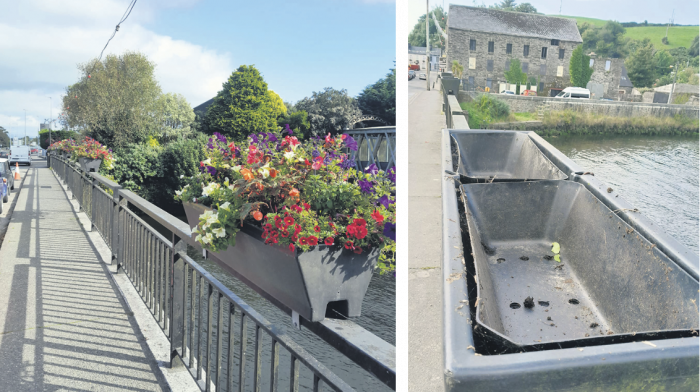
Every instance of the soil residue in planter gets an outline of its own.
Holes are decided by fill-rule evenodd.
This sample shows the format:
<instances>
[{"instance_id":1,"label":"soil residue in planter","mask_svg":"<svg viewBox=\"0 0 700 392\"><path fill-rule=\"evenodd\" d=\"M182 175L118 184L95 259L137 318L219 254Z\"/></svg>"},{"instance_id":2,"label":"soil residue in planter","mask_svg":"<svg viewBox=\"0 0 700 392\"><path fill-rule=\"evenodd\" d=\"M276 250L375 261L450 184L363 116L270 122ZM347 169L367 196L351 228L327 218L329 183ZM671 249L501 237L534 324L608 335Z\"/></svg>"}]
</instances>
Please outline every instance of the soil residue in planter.
<instances>
[{"instance_id":1,"label":"soil residue in planter","mask_svg":"<svg viewBox=\"0 0 700 392\"><path fill-rule=\"evenodd\" d=\"M524 261L528 261L529 259L529 257L525 256L521 256L520 259Z\"/></svg>"},{"instance_id":2,"label":"soil residue in planter","mask_svg":"<svg viewBox=\"0 0 700 392\"><path fill-rule=\"evenodd\" d=\"M590 326L590 328L594 328L598 327L598 324L594 322L595 323L591 323Z\"/></svg>"},{"instance_id":3,"label":"soil residue in planter","mask_svg":"<svg viewBox=\"0 0 700 392\"><path fill-rule=\"evenodd\" d=\"M525 308L530 309L534 308L535 305L533 297L529 296L524 300L523 306L524 304Z\"/></svg>"},{"instance_id":4,"label":"soil residue in planter","mask_svg":"<svg viewBox=\"0 0 700 392\"><path fill-rule=\"evenodd\" d=\"M550 255L545 255L543 258L546 260L553 260L554 257Z\"/></svg>"},{"instance_id":5,"label":"soil residue in planter","mask_svg":"<svg viewBox=\"0 0 700 392\"><path fill-rule=\"evenodd\" d=\"M503 258L498 258L497 261L498 264L505 262L505 259Z\"/></svg>"},{"instance_id":6,"label":"soil residue in planter","mask_svg":"<svg viewBox=\"0 0 700 392\"><path fill-rule=\"evenodd\" d=\"M549 302L550 301L538 301L538 304L541 306L548 307L550 305Z\"/></svg>"},{"instance_id":7,"label":"soil residue in planter","mask_svg":"<svg viewBox=\"0 0 700 392\"><path fill-rule=\"evenodd\" d=\"M490 247L483 242L481 242L481 244L484 250L487 255L494 255L496 251L495 250L495 249Z\"/></svg>"}]
</instances>

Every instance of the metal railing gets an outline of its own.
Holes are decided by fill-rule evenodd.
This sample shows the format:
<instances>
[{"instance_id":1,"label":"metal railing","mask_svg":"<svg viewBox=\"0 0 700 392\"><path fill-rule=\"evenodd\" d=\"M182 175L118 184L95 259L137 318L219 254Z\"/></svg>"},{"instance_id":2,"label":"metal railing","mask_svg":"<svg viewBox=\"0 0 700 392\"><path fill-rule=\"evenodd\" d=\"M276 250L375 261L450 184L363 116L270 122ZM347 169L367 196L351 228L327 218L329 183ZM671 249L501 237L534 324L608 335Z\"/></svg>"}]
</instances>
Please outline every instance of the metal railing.
<instances>
[{"instance_id":1,"label":"metal railing","mask_svg":"<svg viewBox=\"0 0 700 392\"><path fill-rule=\"evenodd\" d=\"M357 141L359 151L353 152L352 156L356 163L356 169L362 170L367 166L371 164L376 164L381 170L386 170L396 165L395 150L396 152L396 126L389 127L376 127L351 130L344 132L350 135Z\"/></svg>"},{"instance_id":2,"label":"metal railing","mask_svg":"<svg viewBox=\"0 0 700 392\"><path fill-rule=\"evenodd\" d=\"M70 190L112 252L112 264L125 272L171 344L171 363L179 357L203 391L245 391L248 384L253 390L298 391L302 365L312 373L310 390L317 391L324 385L334 391L352 391L351 387L292 340L288 334L277 328L193 260L186 253L187 245L202 249L191 237L190 226L130 191L96 173L84 173L78 167L55 155L50 155L49 165ZM302 322L302 324L387 385L395 390L395 348L352 322L327 319L318 323ZM172 238L167 238L148 224L132 210L137 210L149 216L168 230Z\"/></svg>"}]
</instances>

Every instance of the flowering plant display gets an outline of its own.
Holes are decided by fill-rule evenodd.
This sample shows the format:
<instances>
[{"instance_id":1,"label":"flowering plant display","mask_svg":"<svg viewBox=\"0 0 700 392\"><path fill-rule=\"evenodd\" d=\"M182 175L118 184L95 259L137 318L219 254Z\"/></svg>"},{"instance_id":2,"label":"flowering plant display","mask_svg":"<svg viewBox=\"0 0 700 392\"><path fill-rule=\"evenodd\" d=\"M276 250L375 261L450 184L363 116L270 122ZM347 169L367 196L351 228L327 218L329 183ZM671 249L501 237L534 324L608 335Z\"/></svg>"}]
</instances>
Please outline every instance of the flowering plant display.
<instances>
[{"instance_id":1,"label":"flowering plant display","mask_svg":"<svg viewBox=\"0 0 700 392\"><path fill-rule=\"evenodd\" d=\"M305 250L321 245L341 247L358 254L369 252L373 247L382 249L377 267L384 271L393 269L395 251L395 168L383 171L373 164L361 171L357 170L349 150L357 151L357 142L349 135L329 136L299 142L288 125L284 130L250 135L247 142L237 145L216 132L205 148L206 159L200 163L200 173L188 180L186 185L176 193L175 199L201 204L213 208L200 216L198 226L193 230L197 240L207 249L217 252L235 245L235 237L244 222L258 226L266 244L283 246L292 251Z\"/></svg>"},{"instance_id":2,"label":"flowering plant display","mask_svg":"<svg viewBox=\"0 0 700 392\"><path fill-rule=\"evenodd\" d=\"M71 154L78 145L76 141L72 139L63 139L65 140L58 141L51 144L47 149L47 151L51 151L62 152L66 153Z\"/></svg>"},{"instance_id":3,"label":"flowering plant display","mask_svg":"<svg viewBox=\"0 0 700 392\"><path fill-rule=\"evenodd\" d=\"M107 148L96 140L86 136L80 143L73 147L73 151L72 160L76 160L80 158L100 159L107 169L112 169L115 160L111 149Z\"/></svg>"}]
</instances>

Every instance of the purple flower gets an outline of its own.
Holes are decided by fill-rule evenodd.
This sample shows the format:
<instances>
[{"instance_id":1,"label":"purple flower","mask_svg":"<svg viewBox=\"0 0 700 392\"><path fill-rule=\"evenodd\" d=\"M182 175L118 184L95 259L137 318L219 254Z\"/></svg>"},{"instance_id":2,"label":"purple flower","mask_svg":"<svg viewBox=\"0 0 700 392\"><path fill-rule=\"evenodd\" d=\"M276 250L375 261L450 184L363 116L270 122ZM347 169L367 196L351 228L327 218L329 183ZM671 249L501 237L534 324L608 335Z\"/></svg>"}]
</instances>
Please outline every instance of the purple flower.
<instances>
[{"instance_id":1,"label":"purple flower","mask_svg":"<svg viewBox=\"0 0 700 392\"><path fill-rule=\"evenodd\" d=\"M392 223L388 222L384 223L383 235L395 241L396 239L396 225Z\"/></svg>"},{"instance_id":2,"label":"purple flower","mask_svg":"<svg viewBox=\"0 0 700 392\"><path fill-rule=\"evenodd\" d=\"M377 200L378 203L382 205L386 208L388 209L390 205L394 203L387 195L385 195L383 196Z\"/></svg>"},{"instance_id":3,"label":"purple flower","mask_svg":"<svg viewBox=\"0 0 700 392\"><path fill-rule=\"evenodd\" d=\"M376 175L378 172L378 168L376 164L370 164L369 166L365 168L364 173L370 173L368 174Z\"/></svg>"},{"instance_id":4,"label":"purple flower","mask_svg":"<svg viewBox=\"0 0 700 392\"><path fill-rule=\"evenodd\" d=\"M207 145L210 150L213 150L214 148L213 144L210 142L211 143L207 143L209 144ZM211 139L210 140L211 142Z\"/></svg>"},{"instance_id":5,"label":"purple flower","mask_svg":"<svg viewBox=\"0 0 700 392\"><path fill-rule=\"evenodd\" d=\"M315 149L312 153L312 157L315 158L319 156L320 156L320 155L319 151Z\"/></svg>"},{"instance_id":6,"label":"purple flower","mask_svg":"<svg viewBox=\"0 0 700 392\"><path fill-rule=\"evenodd\" d=\"M268 141L271 142L277 142L278 140L274 134L272 133L268 133Z\"/></svg>"},{"instance_id":7,"label":"purple flower","mask_svg":"<svg viewBox=\"0 0 700 392\"><path fill-rule=\"evenodd\" d=\"M353 137L347 134L345 134L346 136L345 140L344 140L346 147L350 149L351 150L356 151L358 150L358 146L356 141L353 138Z\"/></svg>"},{"instance_id":8,"label":"purple flower","mask_svg":"<svg viewBox=\"0 0 700 392\"><path fill-rule=\"evenodd\" d=\"M214 167L210 166L207 166L206 169L209 174L213 176L217 173L217 171Z\"/></svg>"},{"instance_id":9,"label":"purple flower","mask_svg":"<svg viewBox=\"0 0 700 392\"><path fill-rule=\"evenodd\" d=\"M394 166L387 171L387 178L393 182L394 183L396 183L396 167Z\"/></svg>"},{"instance_id":10,"label":"purple flower","mask_svg":"<svg viewBox=\"0 0 700 392\"><path fill-rule=\"evenodd\" d=\"M362 192L370 194L374 193L374 186L372 182L370 181L364 180L360 180L358 183L360 187Z\"/></svg>"},{"instance_id":11,"label":"purple flower","mask_svg":"<svg viewBox=\"0 0 700 392\"><path fill-rule=\"evenodd\" d=\"M258 136L256 134L253 134L249 135L249 136L255 144L259 143Z\"/></svg>"},{"instance_id":12,"label":"purple flower","mask_svg":"<svg viewBox=\"0 0 700 392\"><path fill-rule=\"evenodd\" d=\"M323 161L324 165L329 165L332 161L333 158L329 155L327 154L324 159Z\"/></svg>"},{"instance_id":13,"label":"purple flower","mask_svg":"<svg viewBox=\"0 0 700 392\"><path fill-rule=\"evenodd\" d=\"M350 157L346 157L339 163L339 167L346 170L355 167L355 160Z\"/></svg>"},{"instance_id":14,"label":"purple flower","mask_svg":"<svg viewBox=\"0 0 700 392\"><path fill-rule=\"evenodd\" d=\"M290 124L285 124L285 129L284 131L288 132L288 133L290 136L293 135L293 132L289 125Z\"/></svg>"},{"instance_id":15,"label":"purple flower","mask_svg":"<svg viewBox=\"0 0 700 392\"><path fill-rule=\"evenodd\" d=\"M213 134L219 141L224 143L227 144L227 141L226 137L221 134L217 132L213 132L215 133ZM211 138L210 141L211 143Z\"/></svg>"}]
</instances>

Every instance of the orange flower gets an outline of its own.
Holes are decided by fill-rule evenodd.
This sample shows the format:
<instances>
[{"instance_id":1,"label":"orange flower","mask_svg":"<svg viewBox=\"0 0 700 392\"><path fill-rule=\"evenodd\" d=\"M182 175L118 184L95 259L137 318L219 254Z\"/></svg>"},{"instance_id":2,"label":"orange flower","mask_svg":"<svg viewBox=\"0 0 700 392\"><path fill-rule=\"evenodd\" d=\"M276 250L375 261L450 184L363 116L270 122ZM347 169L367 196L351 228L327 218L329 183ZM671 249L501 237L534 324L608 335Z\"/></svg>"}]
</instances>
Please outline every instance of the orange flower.
<instances>
[{"instance_id":1,"label":"orange flower","mask_svg":"<svg viewBox=\"0 0 700 392\"><path fill-rule=\"evenodd\" d=\"M259 191L262 191L263 189L263 185L261 183L257 183L256 186Z\"/></svg>"},{"instance_id":2,"label":"orange flower","mask_svg":"<svg viewBox=\"0 0 700 392\"><path fill-rule=\"evenodd\" d=\"M270 169L269 174L271 178L275 178L277 174L277 171L274 169Z\"/></svg>"},{"instance_id":3,"label":"orange flower","mask_svg":"<svg viewBox=\"0 0 700 392\"><path fill-rule=\"evenodd\" d=\"M249 169L245 168L244 168L240 170L240 172L243 176L243 178L247 181L253 179L253 175L251 171Z\"/></svg>"},{"instance_id":4,"label":"orange flower","mask_svg":"<svg viewBox=\"0 0 700 392\"><path fill-rule=\"evenodd\" d=\"M293 188L289 193L289 194L291 197L295 197L299 196L300 193L298 192L300 191L295 188Z\"/></svg>"},{"instance_id":5,"label":"orange flower","mask_svg":"<svg viewBox=\"0 0 700 392\"><path fill-rule=\"evenodd\" d=\"M263 214L259 211L255 211L253 214L254 219L258 221L262 220L263 216Z\"/></svg>"}]
</instances>

